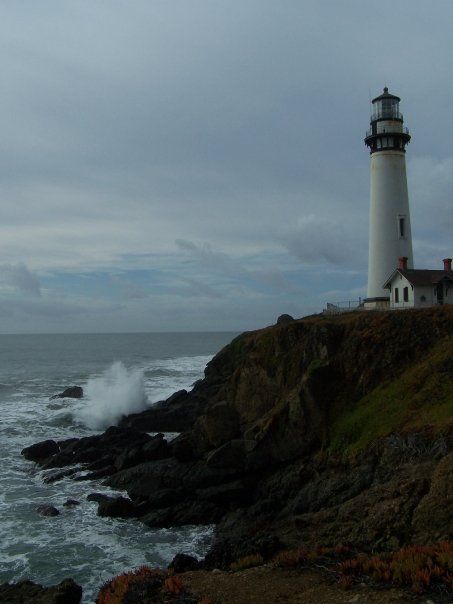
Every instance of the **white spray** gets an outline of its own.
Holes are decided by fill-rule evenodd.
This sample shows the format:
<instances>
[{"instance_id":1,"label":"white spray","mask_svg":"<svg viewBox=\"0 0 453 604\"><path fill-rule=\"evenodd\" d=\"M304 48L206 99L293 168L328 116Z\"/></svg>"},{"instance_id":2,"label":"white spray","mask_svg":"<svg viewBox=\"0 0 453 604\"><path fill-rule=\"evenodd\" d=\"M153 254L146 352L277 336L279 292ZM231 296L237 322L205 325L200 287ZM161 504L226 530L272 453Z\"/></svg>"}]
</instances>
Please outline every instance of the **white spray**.
<instances>
[{"instance_id":1,"label":"white spray","mask_svg":"<svg viewBox=\"0 0 453 604\"><path fill-rule=\"evenodd\" d=\"M77 417L91 429L102 429L115 424L124 415L144 410L149 404L145 391L143 371L135 369L129 370L120 362L115 362L100 376L89 379L84 389L84 397L88 403L77 413Z\"/></svg>"}]
</instances>

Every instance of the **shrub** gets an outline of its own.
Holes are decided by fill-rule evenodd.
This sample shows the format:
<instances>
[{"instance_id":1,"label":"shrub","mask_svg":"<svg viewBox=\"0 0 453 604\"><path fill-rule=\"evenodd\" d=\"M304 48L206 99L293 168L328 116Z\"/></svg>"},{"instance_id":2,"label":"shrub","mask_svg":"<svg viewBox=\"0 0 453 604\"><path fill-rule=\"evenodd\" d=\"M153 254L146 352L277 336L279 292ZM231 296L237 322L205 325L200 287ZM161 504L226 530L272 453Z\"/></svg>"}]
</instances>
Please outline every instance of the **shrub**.
<instances>
[{"instance_id":1,"label":"shrub","mask_svg":"<svg viewBox=\"0 0 453 604\"><path fill-rule=\"evenodd\" d=\"M230 569L233 571L237 571L262 565L264 562L264 557L260 554L254 554L241 558L230 565Z\"/></svg>"},{"instance_id":2,"label":"shrub","mask_svg":"<svg viewBox=\"0 0 453 604\"><path fill-rule=\"evenodd\" d=\"M370 576L375 582L391 584L404 587L410 587L414 593L419 594L436 588L442 591L452 591L453 585L453 542L442 542L432 546L411 545L392 553L379 555L369 556L362 554L353 559L340 563L341 581L348 577L352 582L353 577Z\"/></svg>"}]
</instances>

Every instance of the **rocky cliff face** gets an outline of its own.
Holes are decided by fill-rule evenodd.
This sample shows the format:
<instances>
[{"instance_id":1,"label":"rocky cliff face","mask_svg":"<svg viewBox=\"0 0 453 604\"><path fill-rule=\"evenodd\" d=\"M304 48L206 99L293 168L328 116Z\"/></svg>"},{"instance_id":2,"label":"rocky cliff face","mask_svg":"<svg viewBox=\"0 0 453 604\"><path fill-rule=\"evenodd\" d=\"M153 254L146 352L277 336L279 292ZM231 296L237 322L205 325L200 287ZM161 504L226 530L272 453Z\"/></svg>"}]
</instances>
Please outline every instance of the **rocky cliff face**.
<instances>
[{"instance_id":1,"label":"rocky cliff face","mask_svg":"<svg viewBox=\"0 0 453 604\"><path fill-rule=\"evenodd\" d=\"M355 313L334 317L311 317L240 335L208 364L205 376L189 394L183 391L151 411L123 419L122 426L98 440L103 443L104 466L96 457L96 446L92 437L88 456L84 442L57 443L59 451L39 462L52 467L89 459L94 469L102 467L110 485L129 490L132 512L150 526L218 522L217 541L208 559L212 565L226 565L233 559L258 550L265 555L281 545L350 542L366 547L393 548L409 542L425 543L451 537L451 519L453 455L451 449L453 396L453 307L388 313ZM182 430L182 434L171 444L152 444L145 438L137 436L119 451L116 442L126 443L137 430Z\"/></svg>"}]
</instances>

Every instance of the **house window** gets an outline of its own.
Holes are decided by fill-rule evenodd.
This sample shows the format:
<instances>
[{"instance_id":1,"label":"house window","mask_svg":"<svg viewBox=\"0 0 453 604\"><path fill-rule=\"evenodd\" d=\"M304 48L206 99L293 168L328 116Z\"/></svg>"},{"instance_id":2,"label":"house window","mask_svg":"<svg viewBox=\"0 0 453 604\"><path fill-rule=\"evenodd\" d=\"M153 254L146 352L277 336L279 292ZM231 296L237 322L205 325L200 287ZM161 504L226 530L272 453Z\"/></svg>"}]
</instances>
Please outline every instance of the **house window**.
<instances>
[{"instance_id":1,"label":"house window","mask_svg":"<svg viewBox=\"0 0 453 604\"><path fill-rule=\"evenodd\" d=\"M420 301L422 302L426 302L426 296L422 295L421 297L420 295Z\"/></svg>"},{"instance_id":2,"label":"house window","mask_svg":"<svg viewBox=\"0 0 453 604\"><path fill-rule=\"evenodd\" d=\"M399 236L400 238L404 238L406 237L405 228L405 217L403 216L399 216L398 219L398 226Z\"/></svg>"},{"instance_id":3,"label":"house window","mask_svg":"<svg viewBox=\"0 0 453 604\"><path fill-rule=\"evenodd\" d=\"M409 301L408 288L409 287L404 287L403 290L403 298L404 302L408 302Z\"/></svg>"},{"instance_id":4,"label":"house window","mask_svg":"<svg viewBox=\"0 0 453 604\"><path fill-rule=\"evenodd\" d=\"M394 302L397 303L399 302L399 289L396 287L395 286L394 293Z\"/></svg>"}]
</instances>

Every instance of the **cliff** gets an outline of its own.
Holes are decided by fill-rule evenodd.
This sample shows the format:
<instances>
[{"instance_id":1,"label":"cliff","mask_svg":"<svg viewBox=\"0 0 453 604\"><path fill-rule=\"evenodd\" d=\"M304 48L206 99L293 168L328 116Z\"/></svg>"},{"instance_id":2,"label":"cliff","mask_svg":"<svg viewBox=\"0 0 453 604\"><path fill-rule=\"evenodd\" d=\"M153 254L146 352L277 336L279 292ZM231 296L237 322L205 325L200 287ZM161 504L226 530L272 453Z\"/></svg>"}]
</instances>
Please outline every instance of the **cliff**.
<instances>
[{"instance_id":1,"label":"cliff","mask_svg":"<svg viewBox=\"0 0 453 604\"><path fill-rule=\"evenodd\" d=\"M206 560L208 565L225 567L239 557L258 552L265 559L280 548L302 543L332 545L348 542L366 549L393 549L412 542L424 544L452 537L451 517L453 456L451 452L453 404L453 308L448 306L432 309L387 313L359 312L332 317L316 316L240 335L214 357L206 369L205 378L196 384L190 393L183 391L145 413L123 419L119 428L111 428L102 436L57 443L53 453L37 459L47 469L79 462L92 471L92 477L106 476L108 485L127 490L131 500L100 502L104 514L137 516L150 527L216 522L218 538ZM143 434L152 430L183 431L173 443Z\"/></svg>"}]
</instances>

